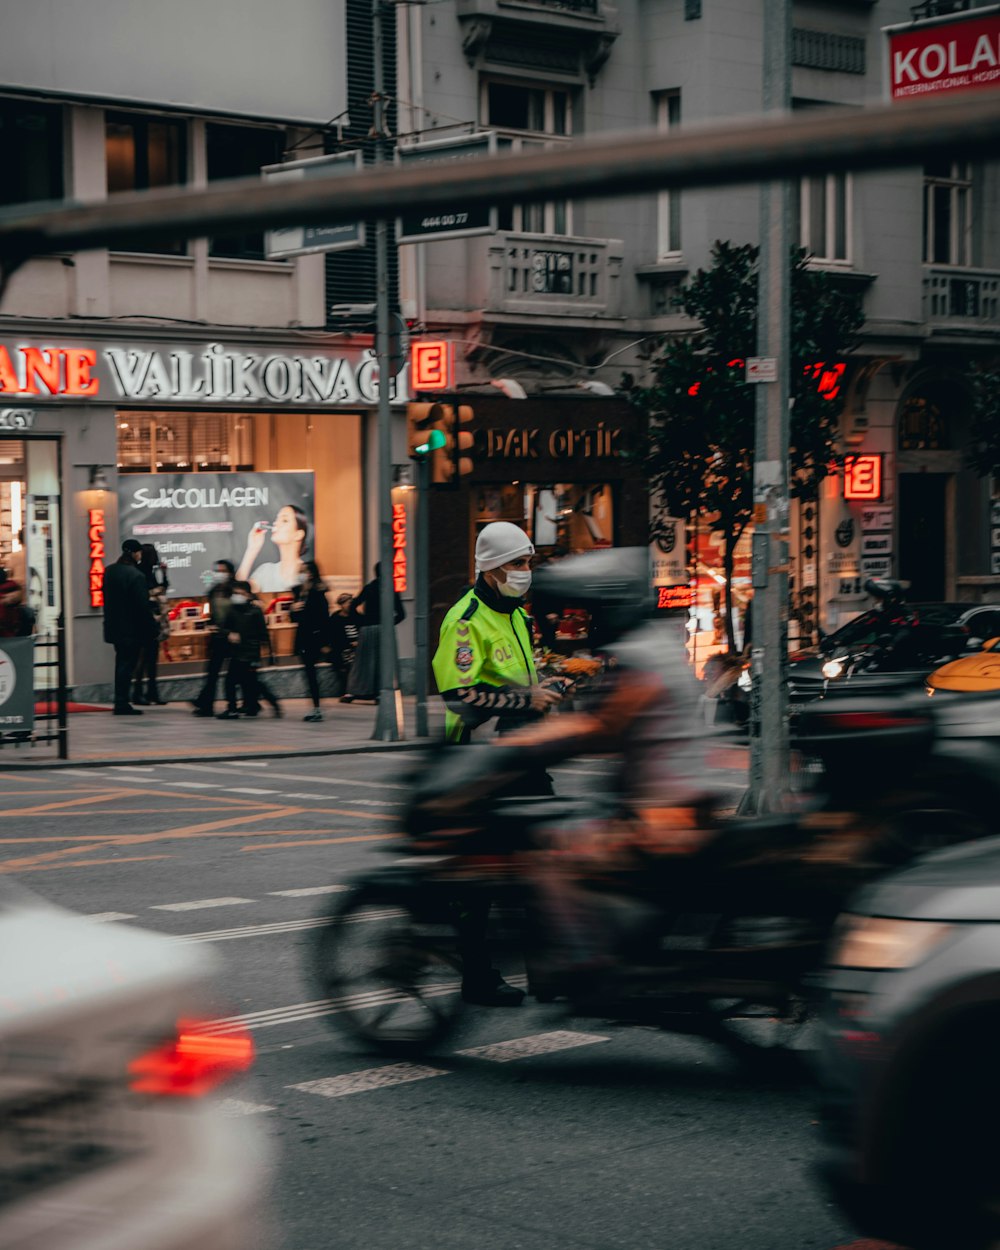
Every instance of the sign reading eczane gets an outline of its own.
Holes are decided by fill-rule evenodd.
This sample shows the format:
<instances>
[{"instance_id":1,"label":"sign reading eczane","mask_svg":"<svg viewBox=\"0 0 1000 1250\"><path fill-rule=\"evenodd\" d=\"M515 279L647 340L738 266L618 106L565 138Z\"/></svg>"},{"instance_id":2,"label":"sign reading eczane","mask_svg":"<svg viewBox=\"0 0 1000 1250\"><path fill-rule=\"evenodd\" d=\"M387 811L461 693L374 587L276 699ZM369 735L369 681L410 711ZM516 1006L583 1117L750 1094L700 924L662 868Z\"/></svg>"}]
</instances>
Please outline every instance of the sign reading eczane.
<instances>
[{"instance_id":1,"label":"sign reading eczane","mask_svg":"<svg viewBox=\"0 0 1000 1250\"><path fill-rule=\"evenodd\" d=\"M891 98L895 100L960 91L1000 88L1000 5L971 11L947 21L931 20L886 28L889 60L888 82Z\"/></svg>"}]
</instances>

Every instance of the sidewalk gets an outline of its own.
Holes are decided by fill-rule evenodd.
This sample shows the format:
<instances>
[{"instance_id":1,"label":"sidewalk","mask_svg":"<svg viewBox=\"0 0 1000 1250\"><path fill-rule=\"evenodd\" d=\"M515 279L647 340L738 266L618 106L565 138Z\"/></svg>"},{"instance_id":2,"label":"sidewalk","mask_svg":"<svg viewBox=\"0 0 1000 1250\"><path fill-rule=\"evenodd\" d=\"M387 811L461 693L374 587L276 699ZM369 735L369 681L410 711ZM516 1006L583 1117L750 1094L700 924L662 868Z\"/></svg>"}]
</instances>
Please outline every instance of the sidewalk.
<instances>
[{"instance_id":1,"label":"sidewalk","mask_svg":"<svg viewBox=\"0 0 1000 1250\"><path fill-rule=\"evenodd\" d=\"M69 760L57 760L55 743L4 745L0 750L0 771L34 768L78 767L143 762L185 762L195 760L249 759L287 755L317 755L420 748L443 735L444 708L437 696L428 701L428 716L431 739L416 739L414 698L403 696L403 737L396 744L372 740L377 709L374 704L341 704L335 700L323 700L324 721L310 724L302 720L311 707L307 699L282 700L283 717L277 720L267 708L256 718L227 721L196 717L189 702L144 709L143 717L116 717L108 710L69 714Z\"/></svg>"}]
</instances>

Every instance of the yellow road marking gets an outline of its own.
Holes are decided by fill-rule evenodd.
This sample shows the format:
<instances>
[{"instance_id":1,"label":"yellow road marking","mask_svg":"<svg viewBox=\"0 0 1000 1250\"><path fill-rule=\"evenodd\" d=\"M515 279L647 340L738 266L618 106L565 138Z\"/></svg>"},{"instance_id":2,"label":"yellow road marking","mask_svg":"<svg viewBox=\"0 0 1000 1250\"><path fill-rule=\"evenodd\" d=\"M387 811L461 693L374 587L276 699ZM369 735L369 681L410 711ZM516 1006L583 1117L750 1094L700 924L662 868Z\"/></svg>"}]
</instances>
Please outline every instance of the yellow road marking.
<instances>
[{"instance_id":1,"label":"yellow road marking","mask_svg":"<svg viewBox=\"0 0 1000 1250\"><path fill-rule=\"evenodd\" d=\"M381 840L393 840L397 835L393 834L371 834L326 838L315 838L245 846L240 849L244 852L260 851L267 849L283 849L287 847L351 843ZM304 832L297 830L288 832L294 834Z\"/></svg>"},{"instance_id":2,"label":"yellow road marking","mask_svg":"<svg viewBox=\"0 0 1000 1250\"><path fill-rule=\"evenodd\" d=\"M75 861L70 861L54 864L47 864L29 865L15 869L9 869L0 863L0 874L17 872L18 874L30 872L49 871L67 868L106 867L121 863L157 860L161 860L174 857L168 853L157 855L120 857L112 860L99 860L95 859Z\"/></svg>"}]
</instances>

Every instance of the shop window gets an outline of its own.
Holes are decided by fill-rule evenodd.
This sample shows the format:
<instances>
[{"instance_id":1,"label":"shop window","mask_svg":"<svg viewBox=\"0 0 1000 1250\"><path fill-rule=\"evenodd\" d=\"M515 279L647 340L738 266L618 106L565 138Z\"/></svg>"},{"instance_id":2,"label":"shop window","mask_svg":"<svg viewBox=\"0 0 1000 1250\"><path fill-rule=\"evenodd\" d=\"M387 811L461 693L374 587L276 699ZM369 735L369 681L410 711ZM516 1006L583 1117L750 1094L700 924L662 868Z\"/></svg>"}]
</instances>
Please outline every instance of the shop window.
<instances>
[{"instance_id":1,"label":"shop window","mask_svg":"<svg viewBox=\"0 0 1000 1250\"><path fill-rule=\"evenodd\" d=\"M5 205L62 198L64 193L63 168L63 110L60 106L10 99L0 99L0 148L3 152L4 175L0 182L0 205Z\"/></svg>"},{"instance_id":2,"label":"shop window","mask_svg":"<svg viewBox=\"0 0 1000 1250\"><path fill-rule=\"evenodd\" d=\"M180 472L253 470L253 416L249 414L167 412L154 413L138 412L118 412L118 468L120 473Z\"/></svg>"},{"instance_id":3,"label":"shop window","mask_svg":"<svg viewBox=\"0 0 1000 1250\"><path fill-rule=\"evenodd\" d=\"M972 209L972 169L968 162L941 160L926 165L924 171L924 263L957 266L971 265Z\"/></svg>"},{"instance_id":4,"label":"shop window","mask_svg":"<svg viewBox=\"0 0 1000 1250\"><path fill-rule=\"evenodd\" d=\"M552 147L567 141L574 132L572 95L567 89L538 87L487 79L482 82L481 113L483 126L498 132L498 151L528 151ZM539 233L565 236L572 232L571 207L568 201L557 200L543 203L527 202L500 210L498 221L500 229L521 233Z\"/></svg>"},{"instance_id":5,"label":"shop window","mask_svg":"<svg viewBox=\"0 0 1000 1250\"><path fill-rule=\"evenodd\" d=\"M657 200L657 256L658 260L676 259L681 254L680 208L680 190L672 189L660 193ZM667 132L680 125L680 92L676 90L654 94L654 119L657 130Z\"/></svg>"},{"instance_id":6,"label":"shop window","mask_svg":"<svg viewBox=\"0 0 1000 1250\"><path fill-rule=\"evenodd\" d=\"M207 123L205 128L206 142L207 177L209 181L258 176L263 166L279 163L285 146L285 132L265 128ZM265 259L263 233L251 233L213 238L210 242L210 255L238 259Z\"/></svg>"},{"instance_id":7,"label":"shop window","mask_svg":"<svg viewBox=\"0 0 1000 1250\"><path fill-rule=\"evenodd\" d=\"M181 185L187 182L187 124L182 121L147 115L108 112L106 116L106 152L107 186L109 194ZM142 244L130 244L130 250L156 253L185 254L185 241L164 237Z\"/></svg>"}]
</instances>

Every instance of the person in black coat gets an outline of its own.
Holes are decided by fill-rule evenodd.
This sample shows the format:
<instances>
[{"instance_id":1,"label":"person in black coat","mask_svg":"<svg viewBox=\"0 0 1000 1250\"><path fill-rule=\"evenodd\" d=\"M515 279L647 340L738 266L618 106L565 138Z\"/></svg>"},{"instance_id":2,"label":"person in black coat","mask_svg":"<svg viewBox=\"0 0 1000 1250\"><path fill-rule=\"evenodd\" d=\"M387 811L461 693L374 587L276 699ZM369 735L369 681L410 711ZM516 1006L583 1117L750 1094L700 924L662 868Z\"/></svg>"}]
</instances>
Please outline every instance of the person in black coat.
<instances>
[{"instance_id":1,"label":"person in black coat","mask_svg":"<svg viewBox=\"0 0 1000 1250\"><path fill-rule=\"evenodd\" d=\"M135 672L131 702L140 706L165 704L158 691L158 663L160 644L169 632L169 620L164 596L169 586L166 564L162 563L154 545L146 542L142 548L137 566L145 579L153 613L156 618L157 630L155 637L143 646Z\"/></svg>"},{"instance_id":2,"label":"person in black coat","mask_svg":"<svg viewBox=\"0 0 1000 1250\"><path fill-rule=\"evenodd\" d=\"M313 708L303 719L313 722L322 720L318 677L316 667L322 657L322 648L326 644L329 621L329 610L325 587L316 562L311 560L300 563L300 582L293 588L292 619L297 623L296 650L302 661L309 694Z\"/></svg>"},{"instance_id":3,"label":"person in black coat","mask_svg":"<svg viewBox=\"0 0 1000 1250\"><path fill-rule=\"evenodd\" d=\"M141 710L132 707L129 701L130 685L143 647L152 641L157 631L157 623L152 610L146 580L137 566L142 544L131 538L122 543L122 553L117 562L106 568L103 580L104 640L115 647L114 715L142 715Z\"/></svg>"},{"instance_id":4,"label":"person in black coat","mask_svg":"<svg viewBox=\"0 0 1000 1250\"><path fill-rule=\"evenodd\" d=\"M263 647L268 645L268 632L264 613L254 598L250 584L242 581L234 581L229 599L225 624L231 657L225 680L227 709L218 715L218 719L233 719L242 714L251 717L258 715L260 710L260 691L257 673ZM237 705L237 687L242 691L242 710Z\"/></svg>"},{"instance_id":5,"label":"person in black coat","mask_svg":"<svg viewBox=\"0 0 1000 1250\"><path fill-rule=\"evenodd\" d=\"M380 671L380 618L381 614L380 591L381 565L375 564L375 578L366 585L354 601L352 609L360 630L356 653L348 678L347 690L340 702L352 702L357 699L373 700L377 702L381 686ZM394 591L394 626L405 620L405 609L399 591Z\"/></svg>"}]
</instances>

